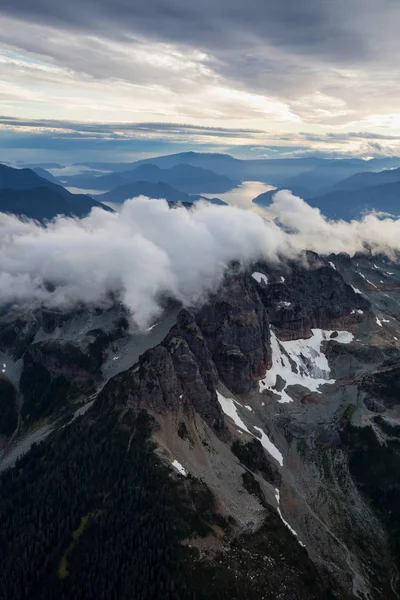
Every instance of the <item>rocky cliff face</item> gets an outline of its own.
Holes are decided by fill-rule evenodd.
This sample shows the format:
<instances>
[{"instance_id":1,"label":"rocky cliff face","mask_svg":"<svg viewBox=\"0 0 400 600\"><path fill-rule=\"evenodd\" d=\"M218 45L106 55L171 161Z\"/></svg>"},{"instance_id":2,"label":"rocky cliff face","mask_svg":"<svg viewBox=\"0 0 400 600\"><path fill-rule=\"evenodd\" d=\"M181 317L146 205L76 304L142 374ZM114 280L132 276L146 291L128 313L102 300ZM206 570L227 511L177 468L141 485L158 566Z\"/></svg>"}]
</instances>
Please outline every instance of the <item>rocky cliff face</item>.
<instances>
[{"instance_id":1,"label":"rocky cliff face","mask_svg":"<svg viewBox=\"0 0 400 600\"><path fill-rule=\"evenodd\" d=\"M310 337L312 328L333 329L347 329L357 325L361 320L361 313L370 309L370 303L367 298L358 293L345 281L336 268L315 254L308 251L304 258L306 264L300 264L293 262L286 265L284 269L272 271L265 265L258 265L259 269L271 278L268 285L260 285L259 293L264 305L267 309L270 322L277 330L280 339L295 339L299 337Z\"/></svg>"},{"instance_id":2,"label":"rocky cliff face","mask_svg":"<svg viewBox=\"0 0 400 600\"><path fill-rule=\"evenodd\" d=\"M54 396L61 405L98 390L97 400L85 419L95 419L96 409L104 415L118 414L120 427L129 430L142 410L153 416L153 438L162 460L205 484L213 496L221 515L233 525L229 532L215 531L215 538L205 544L190 540L215 569L217 554L228 569L250 569L241 550L252 553L257 564L254 575L269 591L265 598L325 598L395 599L400 597L399 581L400 551L397 542L400 522L398 446L400 421L398 387L400 356L400 267L384 258L332 256L327 260L308 252L303 262L274 266L259 263L251 269L231 268L219 290L200 306L177 311L146 334L134 335L121 325L121 312L52 319L4 320L0 332L0 341L7 367L2 377L15 389L7 401L18 404L23 425L54 413ZM306 590L302 575L287 561L275 536L285 538L289 553L314 568L315 588ZM284 588L264 582L262 565L271 560L285 582Z\"/></svg>"}]
</instances>

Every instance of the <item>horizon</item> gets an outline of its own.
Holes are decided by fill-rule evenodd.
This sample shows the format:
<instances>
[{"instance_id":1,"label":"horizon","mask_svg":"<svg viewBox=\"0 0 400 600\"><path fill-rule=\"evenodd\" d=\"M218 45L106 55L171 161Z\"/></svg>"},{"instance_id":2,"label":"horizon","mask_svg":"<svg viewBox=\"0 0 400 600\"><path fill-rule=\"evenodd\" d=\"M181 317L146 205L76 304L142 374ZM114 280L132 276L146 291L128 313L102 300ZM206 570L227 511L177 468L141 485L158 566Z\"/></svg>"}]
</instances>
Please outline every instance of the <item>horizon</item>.
<instances>
[{"instance_id":1,"label":"horizon","mask_svg":"<svg viewBox=\"0 0 400 600\"><path fill-rule=\"evenodd\" d=\"M62 161L62 164L54 160L44 160L32 161L28 159L4 160L0 160L0 164L19 169L27 168L31 169L40 167L51 172L70 167L84 167L92 163L102 163L112 165L122 164L131 165L145 161L151 162L151 160L165 157L184 156L196 154L198 155L221 156L228 157L240 161L296 161L319 160L323 162L334 161L339 161L343 162L356 161L367 163L372 161L376 161L389 159L395 161L400 158L400 151L399 155L371 157L344 156L334 157L328 155L322 156L317 153L304 156L292 156L288 157L284 156L270 157L253 157L249 158L235 155L233 152L224 152L201 150L184 150L180 152L171 152L159 154L154 151L147 153L143 156L129 160L110 160L106 157L110 156L106 152L97 159L91 158L81 161L74 161L73 158ZM398 167L389 167L390 170ZM166 167L158 167L162 169Z\"/></svg>"}]
</instances>

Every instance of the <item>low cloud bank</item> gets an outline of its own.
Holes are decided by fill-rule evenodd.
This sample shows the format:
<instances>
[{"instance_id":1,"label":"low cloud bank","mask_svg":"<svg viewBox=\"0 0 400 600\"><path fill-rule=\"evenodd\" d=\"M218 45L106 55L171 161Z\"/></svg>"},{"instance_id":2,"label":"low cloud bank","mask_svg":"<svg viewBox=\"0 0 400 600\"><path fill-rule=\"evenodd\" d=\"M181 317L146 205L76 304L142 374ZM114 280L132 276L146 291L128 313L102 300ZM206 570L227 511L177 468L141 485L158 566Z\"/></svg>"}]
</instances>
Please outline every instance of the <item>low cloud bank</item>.
<instances>
[{"instance_id":1,"label":"low cloud bank","mask_svg":"<svg viewBox=\"0 0 400 600\"><path fill-rule=\"evenodd\" d=\"M327 220L318 208L313 208L300 198L295 196L290 191L284 190L274 194L272 205L266 211L270 218L274 219L288 232L288 241L294 247L300 250L307 249L323 254L346 252L352 256L357 252L369 250L373 253L382 253L392 256L400 250L400 219L377 213L369 213L361 219L348 222L341 220L335 221Z\"/></svg>"},{"instance_id":2,"label":"low cloud bank","mask_svg":"<svg viewBox=\"0 0 400 600\"><path fill-rule=\"evenodd\" d=\"M234 260L250 262L266 256L275 261L280 253L290 254L285 234L273 223L266 223L255 213L238 208L200 204L190 211L183 208L170 209L165 201L140 197L126 202L119 213L110 213L95 208L89 216L83 219L59 218L45 228L32 221L23 222L12 216L0 214L0 304L15 302L65 307L81 302L99 304L106 302L110 293L118 293L140 327L144 327L159 311L160 294L167 294L188 305L200 299L201 295L217 286L230 262Z\"/></svg>"},{"instance_id":3,"label":"low cloud bank","mask_svg":"<svg viewBox=\"0 0 400 600\"><path fill-rule=\"evenodd\" d=\"M109 303L111 294L117 294L130 311L139 327L145 327L160 311L160 296L166 294L188 305L198 301L219 284L228 265L234 260L247 264L260 259L275 263L286 258L293 258L306 248L324 254L343 251L352 254L369 246L372 250L390 254L400 249L400 220L370 215L358 222L328 222L321 213L287 191L277 192L264 218L258 213L232 206L217 206L200 203L189 211L184 208L170 209L165 201L140 197L126 202L119 213L109 213L96 208L84 219L59 218L45 227L31 221L23 222L13 216L0 214L0 304L14 303L68 308L80 302L99 305Z\"/></svg>"}]
</instances>

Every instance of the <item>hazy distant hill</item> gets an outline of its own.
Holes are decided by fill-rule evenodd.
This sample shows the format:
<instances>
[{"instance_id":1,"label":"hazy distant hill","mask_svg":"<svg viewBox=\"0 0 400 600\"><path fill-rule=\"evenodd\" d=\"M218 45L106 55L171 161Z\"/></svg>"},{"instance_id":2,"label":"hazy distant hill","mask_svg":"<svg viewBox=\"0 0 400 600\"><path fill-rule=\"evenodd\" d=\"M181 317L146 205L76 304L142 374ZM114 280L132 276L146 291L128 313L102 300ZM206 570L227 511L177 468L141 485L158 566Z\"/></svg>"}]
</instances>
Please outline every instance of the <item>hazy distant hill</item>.
<instances>
[{"instance_id":1,"label":"hazy distant hill","mask_svg":"<svg viewBox=\"0 0 400 600\"><path fill-rule=\"evenodd\" d=\"M32 169L36 174L45 179L59 185L59 179L56 177L51 173L45 169L41 167L34 167L36 168L32 168Z\"/></svg>"},{"instance_id":2,"label":"hazy distant hill","mask_svg":"<svg viewBox=\"0 0 400 600\"><path fill-rule=\"evenodd\" d=\"M283 188L300 188L308 190L308 196L328 191L336 182L362 171L379 171L396 167L400 167L400 159L396 157L374 159L367 161L360 159L329 159L317 157L266 159L237 159L227 154L211 153L185 152L181 153L143 159L133 163L114 163L94 162L76 163L96 169L105 169L117 172L132 170L142 165L152 164L162 169L170 169L183 163L189 165L212 171L216 174L223 175L235 181L259 181ZM169 181L171 185L179 186Z\"/></svg>"},{"instance_id":3,"label":"hazy distant hill","mask_svg":"<svg viewBox=\"0 0 400 600\"><path fill-rule=\"evenodd\" d=\"M346 190L355 190L378 185L400 181L400 168L396 169L389 169L378 172L361 172L338 182L333 186L331 191Z\"/></svg>"},{"instance_id":4,"label":"hazy distant hill","mask_svg":"<svg viewBox=\"0 0 400 600\"><path fill-rule=\"evenodd\" d=\"M112 209L86 195L72 194L59 185L53 183L41 177L31 169L16 169L0 164L0 212L5 212L40 220L51 219L60 214L82 217L88 214L93 207L97 206L109 211Z\"/></svg>"},{"instance_id":5,"label":"hazy distant hill","mask_svg":"<svg viewBox=\"0 0 400 600\"><path fill-rule=\"evenodd\" d=\"M200 195L190 195L184 192L180 191L165 183L161 182L154 183L147 181L141 181L120 186L97 197L103 202L122 203L127 199L136 197L142 195L151 198L160 198L168 200L170 202L179 202L191 204L199 200L205 200L211 203L216 204L225 205L226 203L217 198L208 199Z\"/></svg>"},{"instance_id":6,"label":"hazy distant hill","mask_svg":"<svg viewBox=\"0 0 400 600\"><path fill-rule=\"evenodd\" d=\"M374 210L381 212L387 212L396 215L400 213L400 181L368 187L357 190L339 190L330 192L324 195L318 196L306 201L312 206L318 207L327 217L337 219L346 219L359 218L364 212L368 212Z\"/></svg>"},{"instance_id":7,"label":"hazy distant hill","mask_svg":"<svg viewBox=\"0 0 400 600\"><path fill-rule=\"evenodd\" d=\"M186 193L223 193L237 187L239 181L230 179L224 175L216 174L210 170L185 164L179 164L170 168L162 169L156 165L151 163L144 163L131 170L114 172L99 177L95 177L84 173L64 178L65 185L86 189L110 190L118 186L140 181L157 182L161 182L166 183Z\"/></svg>"},{"instance_id":8,"label":"hazy distant hill","mask_svg":"<svg viewBox=\"0 0 400 600\"><path fill-rule=\"evenodd\" d=\"M400 177L399 180L389 183L356 189L339 189L331 191L325 194L310 196L305 191L300 188L291 190L294 195L299 196L307 201L311 206L319 208L326 217L337 219L342 219L349 220L355 218L359 218L364 213L374 210L381 212L387 212L395 215L400 214ZM271 204L273 196L280 190L277 189L265 192L253 199L254 203L260 206L268 207ZM365 173L362 175L380 175L380 173Z\"/></svg>"},{"instance_id":9,"label":"hazy distant hill","mask_svg":"<svg viewBox=\"0 0 400 600\"><path fill-rule=\"evenodd\" d=\"M262 193L253 199L252 201L256 204L260 206L266 207L270 205L273 197L276 193L282 189L288 189L286 188L275 188L277 189L270 190ZM305 199L310 195L310 191L300 188L295 188L291 190L293 194L302 198Z\"/></svg>"},{"instance_id":10,"label":"hazy distant hill","mask_svg":"<svg viewBox=\"0 0 400 600\"><path fill-rule=\"evenodd\" d=\"M21 163L16 165L16 168L29 168L33 170L40 169L61 169L65 168L65 166L59 163L55 162L46 162L42 163Z\"/></svg>"}]
</instances>

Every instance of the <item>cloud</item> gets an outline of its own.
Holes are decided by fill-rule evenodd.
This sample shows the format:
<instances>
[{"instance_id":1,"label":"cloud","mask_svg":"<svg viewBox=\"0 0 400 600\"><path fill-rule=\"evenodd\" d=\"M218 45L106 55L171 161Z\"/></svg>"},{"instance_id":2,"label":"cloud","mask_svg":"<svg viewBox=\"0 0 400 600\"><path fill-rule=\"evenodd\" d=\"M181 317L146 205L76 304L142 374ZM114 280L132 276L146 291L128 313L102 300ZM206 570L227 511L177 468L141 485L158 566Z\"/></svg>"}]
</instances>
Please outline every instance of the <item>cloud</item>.
<instances>
[{"instance_id":1,"label":"cloud","mask_svg":"<svg viewBox=\"0 0 400 600\"><path fill-rule=\"evenodd\" d=\"M198 301L204 294L217 286L231 260L250 262L263 257L276 261L280 252L288 253L286 237L273 223L266 223L256 213L235 208L200 204L190 211L183 208L169 210L167 202L139 198L125 203L120 213L110 213L95 209L87 218L80 220L60 218L45 228L31 221L21 222L17 218L0 213L0 303L39 304L66 307L82 302L96 305L108 302L110 294L118 294L132 313L137 324L144 328L158 313L160 295L167 294L186 304Z\"/></svg>"},{"instance_id":2,"label":"cloud","mask_svg":"<svg viewBox=\"0 0 400 600\"><path fill-rule=\"evenodd\" d=\"M330 157L359 156L400 156L400 134L354 131L316 133L304 131L294 133L274 132L246 127L206 126L181 122L140 122L124 121L111 123L96 121L91 122L45 118L37 119L0 115L0 128L2 135L5 159L10 157L10 149L19 150L10 158L34 160L47 160L55 151L63 154L59 156L59 160L76 161L84 158L98 160L100 155L105 154L108 161L111 154L118 160L129 160L163 154L192 150L226 152L246 158L253 158L256 153L260 158L312 156ZM22 156L22 150L48 150L48 156Z\"/></svg>"},{"instance_id":3,"label":"cloud","mask_svg":"<svg viewBox=\"0 0 400 600\"><path fill-rule=\"evenodd\" d=\"M150 135L175 136L194 135L219 138L248 137L252 138L258 134L266 134L263 130L247 128L235 128L213 127L181 123L161 122L115 122L111 123L66 121L53 119L28 119L19 117L5 116L0 115L0 125L14 129L24 129L70 132L91 136L110 137L120 140L122 135L133 136L140 134Z\"/></svg>"},{"instance_id":4,"label":"cloud","mask_svg":"<svg viewBox=\"0 0 400 600\"><path fill-rule=\"evenodd\" d=\"M349 222L340 220L332 221L325 218L318 208L311 207L302 199L293 195L289 190L283 190L274 194L272 203L266 211L270 218L275 219L288 233L288 243L292 248L312 250L323 255L334 253L346 252L352 256L358 252L365 252L382 253L391 256L400 251L400 219L373 213L366 215L362 219Z\"/></svg>"},{"instance_id":5,"label":"cloud","mask_svg":"<svg viewBox=\"0 0 400 600\"><path fill-rule=\"evenodd\" d=\"M144 328L160 313L160 297L167 295L189 306L199 302L220 283L226 270L233 260L248 265L260 259L272 263L300 257L306 248L322 254L346 252L352 255L357 252L383 252L390 255L400 250L400 220L371 214L358 221L328 221L321 213L287 191L276 193L272 203L265 215L231 206L217 206L199 203L190 212L184 208L170 209L164 200L150 200L143 197L125 202L120 213L109 213L95 208L89 216L81 220L62 217L44 227L32 221L21 221L14 217L0 213L0 305L14 303L19 306L45 306L69 308L77 304L108 305L117 295L129 310L138 326Z\"/></svg>"},{"instance_id":6,"label":"cloud","mask_svg":"<svg viewBox=\"0 0 400 600\"><path fill-rule=\"evenodd\" d=\"M2 79L15 82L15 93L21 97L21 89L33 95L42 86L39 102L51 101L53 117L58 98L63 111L76 118L80 108L111 115L119 100L120 110L146 114L146 120L179 115L215 122L230 119L243 120L251 113L252 127L258 128L263 118L277 119L282 115L310 124L337 127L359 122L373 114L372 127L380 115L397 114L400 83L397 75L397 58L400 48L397 26L400 15L400 4L392 0L339 0L333 2L286 0L224 0L189 3L183 0L151 0L144 2L121 0L117 3L106 0L72 0L68 4L39 0L33 5L26 0L3 0L0 8L3 24L0 41L7 52ZM280 105L270 113L259 106L260 98ZM218 94L218 90L228 90L238 95L234 101ZM22 115L24 106L14 106ZM72 89L76 90L75 98L70 98Z\"/></svg>"}]
</instances>

